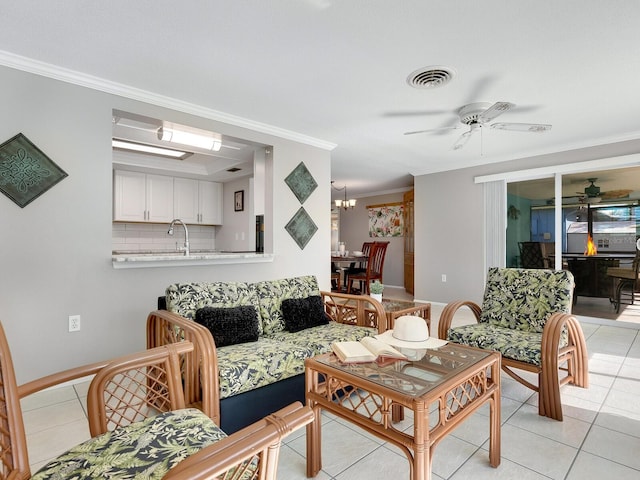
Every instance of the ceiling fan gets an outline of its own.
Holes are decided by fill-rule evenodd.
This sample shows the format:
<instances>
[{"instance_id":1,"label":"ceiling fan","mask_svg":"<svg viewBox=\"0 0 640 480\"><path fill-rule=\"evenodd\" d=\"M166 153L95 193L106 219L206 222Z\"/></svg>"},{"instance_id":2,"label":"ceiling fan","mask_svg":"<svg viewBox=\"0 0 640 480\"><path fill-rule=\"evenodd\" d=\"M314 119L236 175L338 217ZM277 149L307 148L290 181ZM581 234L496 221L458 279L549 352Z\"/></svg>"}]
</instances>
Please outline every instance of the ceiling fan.
<instances>
[{"instance_id":1,"label":"ceiling fan","mask_svg":"<svg viewBox=\"0 0 640 480\"><path fill-rule=\"evenodd\" d=\"M623 189L601 192L600 187L595 185L597 178L589 178L586 180L590 183L584 190L584 192L575 192L580 195L585 196L587 201L591 203L596 203L602 200L609 200L623 198L629 195L633 191L629 189Z\"/></svg>"},{"instance_id":2,"label":"ceiling fan","mask_svg":"<svg viewBox=\"0 0 640 480\"><path fill-rule=\"evenodd\" d=\"M489 126L489 123L500 115L515 107L515 104L508 102L497 102L493 104L486 102L478 102L465 105L457 111L460 123L469 126L469 130L463 133L453 145L454 151L462 148L473 134L488 126L495 129L540 133L550 130L552 126L548 124L510 123L494 123ZM456 126L407 132L403 135L410 135L424 133L430 133L444 130L457 129L459 125Z\"/></svg>"}]
</instances>

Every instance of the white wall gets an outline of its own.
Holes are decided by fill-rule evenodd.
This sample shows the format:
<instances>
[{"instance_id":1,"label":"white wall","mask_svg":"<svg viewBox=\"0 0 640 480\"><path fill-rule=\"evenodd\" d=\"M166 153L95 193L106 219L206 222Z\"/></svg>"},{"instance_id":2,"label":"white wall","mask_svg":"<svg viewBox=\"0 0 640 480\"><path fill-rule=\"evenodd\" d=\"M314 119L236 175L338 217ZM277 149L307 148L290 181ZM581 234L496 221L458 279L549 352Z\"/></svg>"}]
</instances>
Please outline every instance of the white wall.
<instances>
[{"instance_id":1,"label":"white wall","mask_svg":"<svg viewBox=\"0 0 640 480\"><path fill-rule=\"evenodd\" d=\"M484 273L483 214L483 186L474 184L472 172L464 170L427 175L418 176L414 179L415 195L414 204L415 212L414 298L421 300L446 302L456 299L481 300L482 294ZM445 283L441 281L443 273L447 279Z\"/></svg>"},{"instance_id":2,"label":"white wall","mask_svg":"<svg viewBox=\"0 0 640 480\"><path fill-rule=\"evenodd\" d=\"M184 281L238 280L251 281L306 274L317 274L322 289L330 286L327 252L330 236L330 151L89 89L0 66L0 95L4 120L0 124L0 140L5 141L21 131L68 173L68 177L23 209L0 194L0 216L3 222L0 239L0 317L11 345L19 383L62 369L145 348L145 325L147 313L155 308L157 298L169 283ZM269 187L275 194L266 203L266 223L274 222L269 241L275 255L274 263L114 270L111 263L112 235L112 192L111 115L113 108L187 124L274 146L274 164ZM303 205L320 229L301 251L283 228L300 205L283 180L302 159L320 186ZM67 333L68 315L82 315L82 331Z\"/></svg>"},{"instance_id":3,"label":"white wall","mask_svg":"<svg viewBox=\"0 0 640 480\"><path fill-rule=\"evenodd\" d=\"M249 177L225 183L223 187L223 225L218 228L216 239L216 248L220 250L241 251L255 251L255 219L252 198L252 190ZM234 206L234 194L238 191L244 191L244 211L235 211Z\"/></svg>"},{"instance_id":4,"label":"white wall","mask_svg":"<svg viewBox=\"0 0 640 480\"><path fill-rule=\"evenodd\" d=\"M379 241L390 241L386 253L383 269L383 281L387 286L404 287L404 237L382 237L373 238L369 236L368 210L366 206L399 202L403 202L403 192L397 193L358 198L354 209L339 209L339 241L344 241L348 251L360 250L364 242ZM331 249L336 249L335 245L331 245Z\"/></svg>"}]
</instances>

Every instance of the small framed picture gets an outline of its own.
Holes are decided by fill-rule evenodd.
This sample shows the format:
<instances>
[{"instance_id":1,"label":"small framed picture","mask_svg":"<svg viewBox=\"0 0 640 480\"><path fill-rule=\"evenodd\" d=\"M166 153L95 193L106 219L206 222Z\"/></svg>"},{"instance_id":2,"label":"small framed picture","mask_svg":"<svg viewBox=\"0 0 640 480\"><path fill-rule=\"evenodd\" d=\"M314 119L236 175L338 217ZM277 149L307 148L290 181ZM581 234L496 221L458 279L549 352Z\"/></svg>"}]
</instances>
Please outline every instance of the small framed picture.
<instances>
[{"instance_id":1,"label":"small framed picture","mask_svg":"<svg viewBox=\"0 0 640 480\"><path fill-rule=\"evenodd\" d=\"M244 190L239 190L241 191L236 191L234 194L234 211L238 212L239 211L243 211L244 209Z\"/></svg>"}]
</instances>

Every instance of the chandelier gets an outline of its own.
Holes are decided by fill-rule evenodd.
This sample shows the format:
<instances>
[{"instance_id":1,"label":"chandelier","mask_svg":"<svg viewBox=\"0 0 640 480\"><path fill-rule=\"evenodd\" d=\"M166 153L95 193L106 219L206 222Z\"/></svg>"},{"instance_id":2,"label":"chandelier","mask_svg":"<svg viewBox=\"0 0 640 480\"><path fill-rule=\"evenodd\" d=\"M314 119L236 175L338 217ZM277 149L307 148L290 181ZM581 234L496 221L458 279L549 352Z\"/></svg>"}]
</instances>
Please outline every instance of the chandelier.
<instances>
[{"instance_id":1,"label":"chandelier","mask_svg":"<svg viewBox=\"0 0 640 480\"><path fill-rule=\"evenodd\" d=\"M332 188L338 191L344 190L344 199L339 199L335 200L335 204L337 208L344 208L345 210L349 208L354 208L356 204L356 199L351 199L347 200L347 190L346 183L344 187L340 188L333 186L334 182L332 179L331 184Z\"/></svg>"}]
</instances>

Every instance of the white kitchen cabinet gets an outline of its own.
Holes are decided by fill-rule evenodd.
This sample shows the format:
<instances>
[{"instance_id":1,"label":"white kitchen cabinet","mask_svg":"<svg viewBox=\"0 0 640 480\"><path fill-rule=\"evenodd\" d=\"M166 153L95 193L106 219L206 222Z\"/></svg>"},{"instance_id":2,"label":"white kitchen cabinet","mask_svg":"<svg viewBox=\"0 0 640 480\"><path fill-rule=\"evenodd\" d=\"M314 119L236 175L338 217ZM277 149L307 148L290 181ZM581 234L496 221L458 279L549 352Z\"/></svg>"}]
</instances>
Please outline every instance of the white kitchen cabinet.
<instances>
[{"instance_id":1,"label":"white kitchen cabinet","mask_svg":"<svg viewBox=\"0 0 640 480\"><path fill-rule=\"evenodd\" d=\"M175 218L179 218L186 223L212 225L218 225L222 224L222 184L215 182L201 181L183 178L174 178L174 212Z\"/></svg>"},{"instance_id":2,"label":"white kitchen cabinet","mask_svg":"<svg viewBox=\"0 0 640 480\"><path fill-rule=\"evenodd\" d=\"M114 174L114 208L113 212L115 221L144 222L164 223L173 220L173 177L167 176L147 174L136 172L116 170Z\"/></svg>"},{"instance_id":3,"label":"white kitchen cabinet","mask_svg":"<svg viewBox=\"0 0 640 480\"><path fill-rule=\"evenodd\" d=\"M199 199L200 223L205 224L221 225L223 222L223 189L221 183L204 181L199 181Z\"/></svg>"},{"instance_id":4,"label":"white kitchen cabinet","mask_svg":"<svg viewBox=\"0 0 640 480\"><path fill-rule=\"evenodd\" d=\"M199 204L198 181L184 178L174 178L174 210L175 218L180 218L184 223L194 224L198 223L199 211Z\"/></svg>"}]
</instances>

